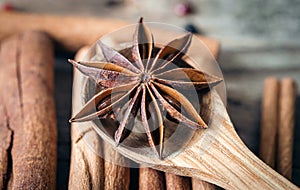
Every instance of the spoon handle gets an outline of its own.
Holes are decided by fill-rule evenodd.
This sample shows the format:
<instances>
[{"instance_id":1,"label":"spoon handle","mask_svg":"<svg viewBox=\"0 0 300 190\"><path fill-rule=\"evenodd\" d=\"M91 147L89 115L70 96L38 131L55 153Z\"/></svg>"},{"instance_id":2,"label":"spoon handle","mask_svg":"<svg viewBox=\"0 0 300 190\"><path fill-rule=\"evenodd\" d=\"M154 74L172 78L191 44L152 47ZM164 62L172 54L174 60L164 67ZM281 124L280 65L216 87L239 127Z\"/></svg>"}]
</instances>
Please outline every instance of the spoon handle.
<instances>
[{"instance_id":1,"label":"spoon handle","mask_svg":"<svg viewBox=\"0 0 300 190\"><path fill-rule=\"evenodd\" d=\"M226 189L236 189L251 190L255 189L266 190L280 190L295 189L299 190L299 188L265 164L265 163L256 157L244 144L240 139L232 127L231 121L223 120L223 127L218 129L220 131L214 131L206 134L205 139L201 142L197 143L183 154L181 154L173 159L172 162L177 166L172 169L168 168L167 170L179 174L199 178L218 185Z\"/></svg>"}]
</instances>

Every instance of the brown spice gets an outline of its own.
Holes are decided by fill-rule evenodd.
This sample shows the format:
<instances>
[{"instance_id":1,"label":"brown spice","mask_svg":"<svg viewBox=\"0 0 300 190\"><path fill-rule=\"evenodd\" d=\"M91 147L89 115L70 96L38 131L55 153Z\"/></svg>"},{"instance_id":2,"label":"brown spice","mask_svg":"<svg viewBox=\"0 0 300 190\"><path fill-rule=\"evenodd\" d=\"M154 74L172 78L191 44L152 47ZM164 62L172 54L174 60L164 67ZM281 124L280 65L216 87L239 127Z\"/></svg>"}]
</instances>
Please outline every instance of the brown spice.
<instances>
[{"instance_id":1,"label":"brown spice","mask_svg":"<svg viewBox=\"0 0 300 190\"><path fill-rule=\"evenodd\" d=\"M7 167L6 180L4 183L8 189L55 189L56 175L57 145L57 133L54 100L54 82L53 77L54 54L52 42L48 36L41 32L26 32L8 39L1 44L0 61L0 87L2 90L0 101L1 108L0 117L7 120L1 122L1 128L4 127L10 131L11 136L6 129L6 142L4 146L7 155L4 155L4 159L9 160ZM9 140L9 148L6 147Z\"/></svg>"},{"instance_id":2,"label":"brown spice","mask_svg":"<svg viewBox=\"0 0 300 190\"><path fill-rule=\"evenodd\" d=\"M133 40L133 46L131 49L131 56L127 58L119 52L112 49L100 42L98 43L106 60L103 62L78 62L70 60L73 65L84 74L88 76L96 82L103 89L90 100L71 120L73 122L86 121L96 119L119 118L119 125L114 136L117 145L123 141L130 132L133 126L135 117L140 113L142 125L146 133L149 145L158 157L162 159L163 151L163 145L165 134L165 122L168 117L177 122L181 122L185 126L195 129L207 128L206 124L187 96L180 91L191 91L195 90L199 92L215 85L222 81L222 79L207 74L194 68L188 63L182 60L183 55L186 53L191 42L192 34L187 34L172 41L162 48L155 50L155 48L152 34L149 28L145 25L141 19L136 29ZM180 62L181 67L173 68L173 64ZM163 112L167 112L167 117L164 116ZM95 103L98 109L95 113Z\"/></svg>"},{"instance_id":3,"label":"brown spice","mask_svg":"<svg viewBox=\"0 0 300 190\"><path fill-rule=\"evenodd\" d=\"M154 190L152 189L160 190L164 190L165 188L165 177L163 172L149 168L145 168L143 167L139 169L139 190Z\"/></svg>"},{"instance_id":4,"label":"brown spice","mask_svg":"<svg viewBox=\"0 0 300 190\"><path fill-rule=\"evenodd\" d=\"M283 78L280 84L279 106L280 110L279 115L278 138L278 142L277 165L277 171L287 178L291 180L292 175L293 147L295 117L296 101L296 85L294 80L290 78Z\"/></svg>"},{"instance_id":5,"label":"brown spice","mask_svg":"<svg viewBox=\"0 0 300 190\"><path fill-rule=\"evenodd\" d=\"M265 78L263 95L262 99L261 118L261 125L260 142L259 155L261 159L271 167L274 168L275 166L275 159L277 140L278 113L279 113L278 103L279 93L279 81L274 77L270 77L266 79Z\"/></svg>"},{"instance_id":6,"label":"brown spice","mask_svg":"<svg viewBox=\"0 0 300 190\"><path fill-rule=\"evenodd\" d=\"M218 188L213 184L209 183L205 181L194 178L192 178L192 189L195 190L214 190Z\"/></svg>"},{"instance_id":7,"label":"brown spice","mask_svg":"<svg viewBox=\"0 0 300 190\"><path fill-rule=\"evenodd\" d=\"M170 173L166 173L165 175L166 179L166 190L190 190L191 188L191 182L189 177L185 177L176 175Z\"/></svg>"}]
</instances>

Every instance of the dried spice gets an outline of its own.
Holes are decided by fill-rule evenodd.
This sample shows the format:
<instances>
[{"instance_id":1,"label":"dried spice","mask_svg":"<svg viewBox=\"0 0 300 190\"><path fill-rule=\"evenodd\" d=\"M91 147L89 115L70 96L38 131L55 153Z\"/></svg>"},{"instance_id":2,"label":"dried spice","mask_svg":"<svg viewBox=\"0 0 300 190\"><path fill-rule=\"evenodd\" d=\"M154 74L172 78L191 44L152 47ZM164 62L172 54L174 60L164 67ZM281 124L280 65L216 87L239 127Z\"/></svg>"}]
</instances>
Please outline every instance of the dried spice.
<instances>
[{"instance_id":1,"label":"dried spice","mask_svg":"<svg viewBox=\"0 0 300 190\"><path fill-rule=\"evenodd\" d=\"M170 42L163 47L158 47L154 42L154 38L150 30L146 25L141 18L137 26L133 39L133 46L127 49L125 54L115 50L100 42L98 44L102 51L105 60L102 62L78 62L69 60L77 69L95 81L102 89L102 90L86 103L82 110L69 121L74 122L88 121L90 120L111 118L119 121L118 129L115 132L115 141L117 145L125 139L134 124L134 119L138 116L140 116L143 127L148 138L149 145L160 158L162 157L165 127L165 120L169 119L173 120L193 129L207 128L207 124L203 120L192 104L182 91L196 90L198 94L206 90L222 81L222 79L208 74L196 69L184 60L192 39L192 34L189 33Z\"/></svg>"}]
</instances>

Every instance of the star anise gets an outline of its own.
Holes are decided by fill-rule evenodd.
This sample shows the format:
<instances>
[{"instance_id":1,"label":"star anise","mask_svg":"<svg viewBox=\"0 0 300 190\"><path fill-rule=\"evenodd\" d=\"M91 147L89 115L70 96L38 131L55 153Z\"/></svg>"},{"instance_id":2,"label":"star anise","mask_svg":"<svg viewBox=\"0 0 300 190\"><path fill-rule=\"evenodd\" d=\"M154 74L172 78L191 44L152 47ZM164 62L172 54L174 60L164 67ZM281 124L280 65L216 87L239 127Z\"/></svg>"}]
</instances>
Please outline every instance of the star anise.
<instances>
[{"instance_id":1,"label":"star anise","mask_svg":"<svg viewBox=\"0 0 300 190\"><path fill-rule=\"evenodd\" d=\"M164 122L168 117L173 120L193 129L199 129L208 127L192 104L183 92L188 92L195 89L198 93L219 83L222 79L205 73L195 68L190 64L184 60L192 39L192 34L189 33L170 42L162 48L155 44L153 36L149 28L143 22L142 17L137 26L133 41L133 45L124 54L109 47L102 42L98 42L105 60L102 62L78 62L69 60L76 68L96 82L103 89L85 104L82 110L71 119L72 122L86 121L110 117L119 121L118 129L115 132L115 141L117 145L125 138L128 131L127 125L133 125L134 118L140 115L143 127L148 138L149 145L160 158L162 157L165 127ZM152 131L158 127L158 134Z\"/></svg>"}]
</instances>

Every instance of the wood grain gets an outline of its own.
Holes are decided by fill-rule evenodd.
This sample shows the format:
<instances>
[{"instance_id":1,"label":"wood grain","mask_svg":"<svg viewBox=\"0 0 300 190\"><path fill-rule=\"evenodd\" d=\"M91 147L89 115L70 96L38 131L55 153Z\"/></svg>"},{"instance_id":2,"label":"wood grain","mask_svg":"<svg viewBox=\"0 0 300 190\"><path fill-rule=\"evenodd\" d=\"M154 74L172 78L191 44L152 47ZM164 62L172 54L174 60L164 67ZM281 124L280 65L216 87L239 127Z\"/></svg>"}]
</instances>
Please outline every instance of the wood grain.
<instances>
[{"instance_id":1,"label":"wood grain","mask_svg":"<svg viewBox=\"0 0 300 190\"><path fill-rule=\"evenodd\" d=\"M189 179L185 177L175 175L171 173L166 173L166 189L190 189L191 187L197 189L208 190L215 189L216 187L216 186L212 184L196 178ZM219 45L215 45L214 49L213 47L212 55L213 55L215 59L218 59L218 55L220 50L219 47ZM210 42L208 41L203 41L205 45L209 46ZM218 43L216 40L216 44L218 44ZM192 186L191 184L192 181Z\"/></svg>"},{"instance_id":2,"label":"wood grain","mask_svg":"<svg viewBox=\"0 0 300 190\"><path fill-rule=\"evenodd\" d=\"M278 106L279 102L279 80L274 77L270 77L264 80L264 88L262 100L261 115L261 125L260 140L259 157L266 163L273 168L275 167L275 163L277 143L277 128L279 120L278 118L279 108Z\"/></svg>"},{"instance_id":3,"label":"wood grain","mask_svg":"<svg viewBox=\"0 0 300 190\"><path fill-rule=\"evenodd\" d=\"M0 27L0 41L9 36L29 29L34 30L41 30L45 32L51 36L61 48L71 51L75 52L85 45L89 45L94 42L103 35L125 26L133 23L130 23L118 20L110 19L88 17L68 16L60 16L37 14L32 14L16 12L0 12L0 25L6 27ZM198 35L199 39L205 44L214 56L217 56L218 51L219 47L219 43L215 40Z\"/></svg>"},{"instance_id":4,"label":"wood grain","mask_svg":"<svg viewBox=\"0 0 300 190\"><path fill-rule=\"evenodd\" d=\"M166 185L166 189L190 189L191 187L191 180L193 181L193 185L196 187L200 186L204 188L202 189L208 189L215 188L215 186L214 185L204 181L197 179L190 179L186 177L178 176L174 174L170 173L166 173L165 176ZM140 180L150 179L150 181L156 181L160 184L164 182L162 178L157 175L153 175L153 172L144 172L143 175L140 175ZM216 40L214 47L212 51L212 54L216 60L218 58L219 50L219 44ZM203 44L209 47L210 46L210 42L208 41L202 40ZM144 169L140 169L140 172L143 172ZM146 187L146 185L145 185L141 187ZM149 176L146 175L150 174L149 175Z\"/></svg>"},{"instance_id":5,"label":"wood grain","mask_svg":"<svg viewBox=\"0 0 300 190\"><path fill-rule=\"evenodd\" d=\"M69 189L81 190L82 189L90 190L91 189L96 190L100 190L104 189L104 163L103 159L94 152L87 144L83 139L83 136L88 134L91 139L93 139L92 143L95 150L99 152L103 151L103 147L101 145L101 140L95 131L91 127L90 125L80 125L77 123L72 123L71 128L71 139L72 143L71 156L70 172L69 181ZM85 47L80 50L77 54L75 58L76 60L80 60L86 53L89 47ZM76 106L78 103L73 102L73 112L77 112L80 107Z\"/></svg>"},{"instance_id":6,"label":"wood grain","mask_svg":"<svg viewBox=\"0 0 300 190\"><path fill-rule=\"evenodd\" d=\"M290 78L283 78L280 84L281 87L280 90L279 108L280 107L279 117L278 136L278 142L277 165L277 171L287 178L291 180L292 175L293 153L294 126L295 124L296 89L296 85L294 80Z\"/></svg>"},{"instance_id":7,"label":"wood grain","mask_svg":"<svg viewBox=\"0 0 300 190\"><path fill-rule=\"evenodd\" d=\"M1 127L5 126L11 133L10 136L6 129L6 143L4 140L4 146L7 154L4 159L9 159L7 167L7 174L9 181L4 183L8 189L55 189L56 173L57 147L57 134L55 110L53 94L54 87L53 72L54 54L52 42L46 34L39 32L26 32L6 40L1 44L0 61L0 86L3 91L0 101L1 109ZM11 147L7 149L8 141ZM3 136L1 134L1 141Z\"/></svg>"},{"instance_id":8,"label":"wood grain","mask_svg":"<svg viewBox=\"0 0 300 190\"><path fill-rule=\"evenodd\" d=\"M154 189L159 190L164 190L166 187L165 180L165 176L163 172L156 170L155 170L151 168L143 167L139 169L139 190L150 190Z\"/></svg>"}]
</instances>

